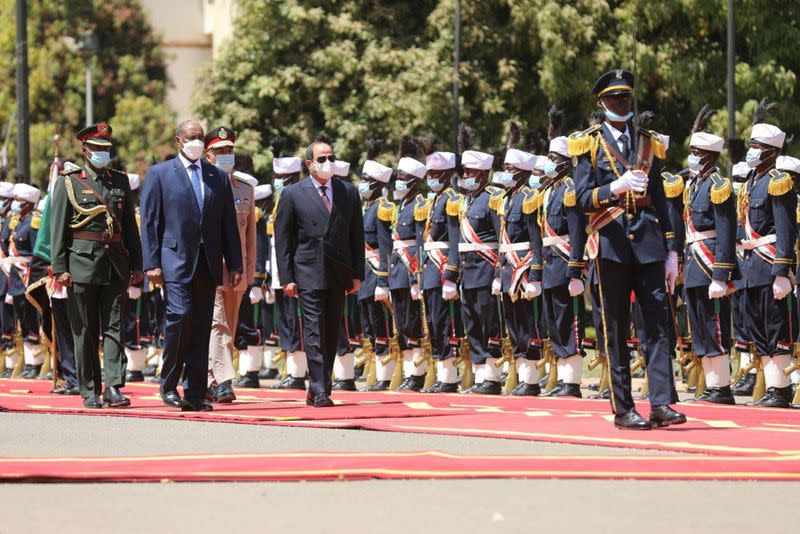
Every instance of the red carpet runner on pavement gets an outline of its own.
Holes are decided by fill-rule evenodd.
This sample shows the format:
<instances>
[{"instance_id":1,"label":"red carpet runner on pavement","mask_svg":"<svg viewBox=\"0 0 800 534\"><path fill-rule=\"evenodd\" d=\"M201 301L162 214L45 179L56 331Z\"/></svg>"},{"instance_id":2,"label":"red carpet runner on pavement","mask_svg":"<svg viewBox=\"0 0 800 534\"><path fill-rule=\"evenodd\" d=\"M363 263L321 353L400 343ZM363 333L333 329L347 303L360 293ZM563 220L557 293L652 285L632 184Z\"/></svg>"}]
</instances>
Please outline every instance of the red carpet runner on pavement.
<instances>
[{"instance_id":1,"label":"red carpet runner on pavement","mask_svg":"<svg viewBox=\"0 0 800 534\"><path fill-rule=\"evenodd\" d=\"M120 409L85 410L79 397L50 396L47 381L0 380L0 411L173 419L247 424L362 429L380 431L499 438L695 453L698 457L586 457L494 456L488 464L484 457L464 457L435 453L352 453L348 455L321 453L301 453L303 469L292 463L294 455L209 455L135 459L3 459L0 479L64 476L76 479L130 480L167 478L178 480L321 480L343 478L565 477L797 479L800 471L800 411L690 404L680 406L690 419L686 425L646 432L619 431L612 426L609 402L594 400L396 393L335 392L336 407L320 409L305 406L305 392L250 389L237 389L238 401L229 405L216 405L213 412L183 413L163 405L154 384L130 384L124 391L132 400L132 407ZM646 418L649 411L647 402L637 407ZM63 468L74 463L74 473ZM398 465L393 458L406 458ZM16 476L8 469L13 464ZM20 462L30 469L21 469Z\"/></svg>"}]
</instances>

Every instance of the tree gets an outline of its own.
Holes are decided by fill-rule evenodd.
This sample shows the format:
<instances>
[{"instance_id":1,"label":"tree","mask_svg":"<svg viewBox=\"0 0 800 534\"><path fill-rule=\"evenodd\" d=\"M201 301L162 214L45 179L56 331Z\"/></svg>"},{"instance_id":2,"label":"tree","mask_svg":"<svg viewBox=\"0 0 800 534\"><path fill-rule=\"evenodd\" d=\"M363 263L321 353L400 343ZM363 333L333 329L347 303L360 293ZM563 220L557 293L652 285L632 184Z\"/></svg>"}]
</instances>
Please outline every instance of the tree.
<instances>
[{"instance_id":1,"label":"tree","mask_svg":"<svg viewBox=\"0 0 800 534\"><path fill-rule=\"evenodd\" d=\"M454 0L387 3L371 0L293 1L261 0L239 3L233 40L224 46L220 58L201 76L197 91L197 112L211 123L226 123L240 132L240 146L254 154L257 170L266 171L270 160L269 139L278 132L293 137L298 150L319 131L327 129L334 138L337 155L356 163L362 156L365 139L377 135L395 145L402 133L437 133L447 146L453 137L451 111ZM654 128L672 136L669 164L680 166L688 151L684 144L696 113L706 102L722 112L712 124L716 133L725 134L725 52L727 0L656 2L641 0L577 0L569 3L552 0L489 0L480 2L462 1L463 22L461 80L462 117L476 128L481 149L504 144L506 121L516 119L530 130L545 133L548 108L554 104L566 109L569 128L583 128L595 104L590 89L599 74L614 67L633 68L633 23L638 41L636 52L638 109L656 111ZM800 39L800 9L794 0L751 0L737 3L737 136L747 138L754 103L765 95L780 103L774 121L787 130L800 132L800 104L794 89L800 61L795 49Z\"/></svg>"},{"instance_id":2,"label":"tree","mask_svg":"<svg viewBox=\"0 0 800 534\"><path fill-rule=\"evenodd\" d=\"M166 69L158 41L147 21L138 0L95 0L80 2L66 2L54 0L29 0L28 37L29 41L31 134L31 182L40 186L44 183L52 153L52 138L57 125L62 125L64 142L61 147L65 157L80 157L74 133L84 126L84 60L70 50L64 37L76 37L91 29L98 37L100 49L94 59L94 116L96 121L105 120L113 126L113 137L120 157L130 171L141 171L154 159L160 159L173 136L174 120L165 105L166 83ZM6 124L15 107L15 43L14 0L0 0L0 12L6 22L0 26L0 71L5 75L0 78L0 123ZM16 150L14 137L10 143L9 162L13 165Z\"/></svg>"}]
</instances>

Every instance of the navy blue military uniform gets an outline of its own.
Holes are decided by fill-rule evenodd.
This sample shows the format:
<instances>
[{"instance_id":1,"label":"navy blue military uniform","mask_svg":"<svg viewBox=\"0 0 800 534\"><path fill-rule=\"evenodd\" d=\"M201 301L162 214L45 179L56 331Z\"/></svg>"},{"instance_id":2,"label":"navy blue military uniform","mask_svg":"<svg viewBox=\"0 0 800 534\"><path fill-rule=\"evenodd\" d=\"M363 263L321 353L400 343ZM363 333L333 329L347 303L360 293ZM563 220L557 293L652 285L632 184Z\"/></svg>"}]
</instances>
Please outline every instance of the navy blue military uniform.
<instances>
[{"instance_id":1,"label":"navy blue military uniform","mask_svg":"<svg viewBox=\"0 0 800 534\"><path fill-rule=\"evenodd\" d=\"M391 226L395 206L389 201L381 197L367 203L363 214L365 243L365 278L359 289L358 296L361 312L364 335L369 339L376 357L382 357L389 353L389 329L386 309L381 302L375 301L374 294L377 286L388 288L388 258L392 247Z\"/></svg>"},{"instance_id":2,"label":"navy blue military uniform","mask_svg":"<svg viewBox=\"0 0 800 534\"><path fill-rule=\"evenodd\" d=\"M35 309L25 296L25 291L28 280L30 264L22 262L12 266L9 278L8 292L13 298L15 313L19 320L20 332L21 336L26 343L39 344L39 320ZM20 218L13 216L10 224L11 232L9 239L9 256L17 256L25 258L29 261L32 255L41 215L35 212L30 212Z\"/></svg>"},{"instance_id":3,"label":"navy blue military uniform","mask_svg":"<svg viewBox=\"0 0 800 534\"><path fill-rule=\"evenodd\" d=\"M9 285L9 277L11 269L10 265L3 265L0 269L0 297L2 300L0 303L0 346L4 349L10 349L13 343L13 336L16 329L15 322L15 317L13 304L7 304L4 299L8 293ZM8 242L11 232L10 224L12 219L13 214L9 211L3 218L0 228L0 247L3 257L8 257Z\"/></svg>"},{"instance_id":4,"label":"navy blue military uniform","mask_svg":"<svg viewBox=\"0 0 800 534\"><path fill-rule=\"evenodd\" d=\"M274 278L277 273L277 266L272 264L273 274L272 284L275 294L275 309L277 317L277 328L281 349L286 352L294 352L302 350L301 322L298 299L286 296ZM270 237L270 250L274 250L276 237L274 233L273 224L280 200L280 193L278 193L271 218L267 225L267 231Z\"/></svg>"}]
</instances>

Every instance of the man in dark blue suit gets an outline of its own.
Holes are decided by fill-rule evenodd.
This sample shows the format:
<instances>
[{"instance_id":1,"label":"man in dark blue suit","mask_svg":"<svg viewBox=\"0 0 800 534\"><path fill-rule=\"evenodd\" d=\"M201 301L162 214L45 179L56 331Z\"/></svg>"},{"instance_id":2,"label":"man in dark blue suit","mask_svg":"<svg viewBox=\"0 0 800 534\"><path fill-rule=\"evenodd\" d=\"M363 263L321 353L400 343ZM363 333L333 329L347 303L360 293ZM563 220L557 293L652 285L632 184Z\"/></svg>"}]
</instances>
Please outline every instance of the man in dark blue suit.
<instances>
[{"instance_id":1,"label":"man in dark blue suit","mask_svg":"<svg viewBox=\"0 0 800 534\"><path fill-rule=\"evenodd\" d=\"M208 352L215 288L222 283L223 256L233 284L238 286L242 271L241 248L231 184L216 166L202 160L204 131L198 121L190 120L180 124L176 133L176 143L179 150L177 158L151 166L145 177L140 208L144 268L150 280L157 284L163 284L166 303L166 319L162 369L161 394L165 404L186 411L209 411L213 408L205 400L208 369ZM182 376L185 380L184 400L178 395L177 387Z\"/></svg>"},{"instance_id":2,"label":"man in dark blue suit","mask_svg":"<svg viewBox=\"0 0 800 534\"><path fill-rule=\"evenodd\" d=\"M318 407L333 406L330 396L332 385L331 376L343 314L345 295L357 292L364 277L365 262L363 218L359 193L351 183L332 179L335 158L331 146L327 142L316 141L307 148L305 162L311 176L287 187L283 190L275 221L276 249L278 272L286 296L299 298L303 320L303 337L309 371L309 391L306 404Z\"/></svg>"}]
</instances>

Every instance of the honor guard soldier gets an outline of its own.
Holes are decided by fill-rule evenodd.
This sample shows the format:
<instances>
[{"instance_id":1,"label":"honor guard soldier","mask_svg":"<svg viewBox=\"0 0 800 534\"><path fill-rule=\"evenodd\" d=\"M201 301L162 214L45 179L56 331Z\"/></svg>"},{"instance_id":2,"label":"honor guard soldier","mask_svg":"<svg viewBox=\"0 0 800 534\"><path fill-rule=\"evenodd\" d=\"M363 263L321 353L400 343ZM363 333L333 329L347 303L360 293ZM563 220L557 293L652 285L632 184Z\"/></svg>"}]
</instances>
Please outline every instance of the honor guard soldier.
<instances>
[{"instance_id":1,"label":"honor guard soldier","mask_svg":"<svg viewBox=\"0 0 800 534\"><path fill-rule=\"evenodd\" d=\"M266 309L272 307L272 303L268 304L265 297L267 279L266 266L269 256L269 238L266 227L266 218L264 209L264 201L272 195L272 184L263 184L255 186L254 191L256 230L256 254L254 279L247 297L243 299L239 321L240 325L245 324L251 328L257 329L259 333L258 345L248 343L245 350L239 352L239 372L240 378L234 383L234 387L260 388L259 373L264 363L264 341L271 333L272 322L271 315ZM245 174L235 170L234 175ZM265 321L264 316L269 316L271 320ZM267 324L269 329L265 328Z\"/></svg>"},{"instance_id":2,"label":"honor guard soldier","mask_svg":"<svg viewBox=\"0 0 800 534\"><path fill-rule=\"evenodd\" d=\"M388 313L390 292L388 286L388 264L392 248L391 227L396 206L382 196L383 189L390 181L393 172L391 168L374 161L380 151L381 142L375 138L367 142L367 158L363 164L360 183L358 187L364 205L365 267L365 279L358 291L364 334L369 340L373 348L376 374L376 382L369 386L367 391L383 391L389 389L395 366L394 359L384 365L383 360L389 353L389 340Z\"/></svg>"},{"instance_id":3,"label":"honor guard soldier","mask_svg":"<svg viewBox=\"0 0 800 534\"><path fill-rule=\"evenodd\" d=\"M583 278L586 265L584 260L586 217L584 213L577 205L575 186L572 176L572 159L569 153L567 138L554 131L550 136L548 159L545 163L545 175L550 183L545 193L544 206L542 218L543 244L542 260L543 264L543 286L545 321L554 356L557 360L558 386L545 395L556 397L582 397L580 386L581 382L584 328L584 285ZM551 127L554 122L551 117Z\"/></svg>"},{"instance_id":4,"label":"honor guard soldier","mask_svg":"<svg viewBox=\"0 0 800 534\"><path fill-rule=\"evenodd\" d=\"M693 352L702 360L706 389L697 400L720 404L736 404L730 387L731 309L728 295L736 290L733 281L740 278L735 252L736 236L736 201L731 180L720 175L716 164L724 145L724 138L703 131L716 112L704 105L697 116L690 141L689 169L694 178L688 188L685 213L686 237L684 296L691 328Z\"/></svg>"},{"instance_id":5,"label":"honor guard soldier","mask_svg":"<svg viewBox=\"0 0 800 534\"><path fill-rule=\"evenodd\" d=\"M149 338L146 333L143 302L142 297L142 283L135 285L130 285L127 290L128 294L128 305L122 320L125 356L127 360L126 382L144 382L144 371L147 366L147 345ZM140 184L140 177L136 174L127 174L131 193L135 196ZM134 197L137 215L137 228L139 227L138 202Z\"/></svg>"},{"instance_id":6,"label":"honor guard soldier","mask_svg":"<svg viewBox=\"0 0 800 534\"><path fill-rule=\"evenodd\" d=\"M501 391L500 372L496 364L501 352L501 333L499 321L498 301L492 294L492 287L499 267L498 244L500 229L500 217L498 213L504 194L503 190L487 187L494 157L490 154L470 149L474 135L470 128L462 124L459 129L459 144L463 177L459 178L458 184L466 193L465 205L459 217L458 262L452 254L449 264L459 268L462 306L462 313L465 335L468 341L471 360L477 371L475 375L476 384L466 392L499 395ZM445 270L445 279L455 283L459 273L453 270Z\"/></svg>"},{"instance_id":7,"label":"honor guard soldier","mask_svg":"<svg viewBox=\"0 0 800 534\"><path fill-rule=\"evenodd\" d=\"M790 407L791 393L790 380L782 371L791 364L793 341L793 335L796 331L786 298L791 296L792 286L789 275L794 263L797 232L796 217L797 197L791 176L774 168L787 135L775 126L764 122L771 107L764 99L759 105L755 113L746 160L751 170L747 181L740 191L739 205L745 234L742 244L744 251L744 291L743 300L748 336L754 347L753 358L759 358L765 380L766 392L760 399L756 399L748 405L784 408Z\"/></svg>"},{"instance_id":8,"label":"honor guard soldier","mask_svg":"<svg viewBox=\"0 0 800 534\"><path fill-rule=\"evenodd\" d=\"M285 157L281 155L286 139L277 137L272 140L273 162L273 187L275 198L273 210L267 223L267 231L270 236L270 253L269 270L271 280L270 284L275 296L277 319L277 327L281 348L286 357L286 376L282 382L272 387L276 389L292 389L305 390L305 379L308 369L306 355L302 348L301 324L302 320L299 313L299 306L297 298L285 296L278 274L275 252L275 242L282 237L274 235L274 222L280 200L281 191L287 186L299 181L303 161L298 157Z\"/></svg>"},{"instance_id":9,"label":"honor guard soldier","mask_svg":"<svg viewBox=\"0 0 800 534\"><path fill-rule=\"evenodd\" d=\"M29 379L38 378L45 357L46 351L40 341L39 320L36 310L24 293L30 278L30 267L35 241L41 221L41 213L34 210L40 198L40 190L28 184L18 183L13 187L12 220L9 226L11 231L8 243L8 259L11 263L8 292L13 299L14 310L17 318L23 344L24 370L20 377Z\"/></svg>"},{"instance_id":10,"label":"honor guard soldier","mask_svg":"<svg viewBox=\"0 0 800 534\"><path fill-rule=\"evenodd\" d=\"M3 262L0 265L0 350L7 351L13 347L13 336L15 329L15 320L13 312L13 297L10 304L6 302L11 267L9 263ZM0 260L7 257L8 250L6 244L11 231L9 226L12 218L11 205L13 201L13 192L14 184L10 182L0 182L0 242ZM17 354L14 350L5 355L5 370L2 377L7 378L12 375L16 362Z\"/></svg>"},{"instance_id":11,"label":"honor guard soldier","mask_svg":"<svg viewBox=\"0 0 800 534\"><path fill-rule=\"evenodd\" d=\"M235 208L241 251L243 271L239 284L234 287L229 284L230 273L223 264L223 284L216 289L209 347L209 365L208 392L212 401L220 403L229 403L236 399L232 384L236 374L233 364L234 338L239 322L239 312L244 294L250 287L254 279L256 251L256 234L254 188L258 182L256 178L246 173L234 173L236 132L224 126L213 129L206 133L204 141L207 160L218 167L230 181Z\"/></svg>"},{"instance_id":12,"label":"honor guard soldier","mask_svg":"<svg viewBox=\"0 0 800 534\"><path fill-rule=\"evenodd\" d=\"M354 293L346 296L345 309L342 326L338 341L337 354L333 368L334 380L331 390L353 391L357 390L355 383L355 356L354 351L358 344L358 339L360 331L360 320L358 306L358 295ZM350 175L350 162L335 160L333 164L334 177L343 181L352 182Z\"/></svg>"},{"instance_id":13,"label":"honor guard soldier","mask_svg":"<svg viewBox=\"0 0 800 534\"><path fill-rule=\"evenodd\" d=\"M456 157L454 153L435 151L436 137L432 135L426 139L425 146L427 175L427 185L433 194L424 233L423 288L432 354L436 367L436 383L422 392L429 393L454 393L458 391L459 377L455 362L456 352L450 341L455 336L452 300L459 296L456 283L444 281L445 271L458 272L449 263L450 256L457 258L456 244L458 240L457 225L448 223L447 205L459 206L464 198L450 187L451 181L456 171Z\"/></svg>"},{"instance_id":14,"label":"honor guard soldier","mask_svg":"<svg viewBox=\"0 0 800 534\"><path fill-rule=\"evenodd\" d=\"M736 291L729 296L731 303L734 340L739 356L739 368L741 372L739 378L732 388L732 395L752 396L756 381L758 371L755 367L750 365L752 360L751 350L752 344L749 340L749 335L746 325L747 320L743 304L744 286L744 278L740 276L739 280L734 280ZM731 174L734 191L737 197L737 213L739 208L739 198L743 199L742 188L750 172L750 168L744 160L734 164ZM742 223L742 216L737 216L736 254L737 262L740 272L744 270L744 250L740 242L745 238ZM749 368L750 372L743 372Z\"/></svg>"},{"instance_id":15,"label":"honor guard soldier","mask_svg":"<svg viewBox=\"0 0 800 534\"><path fill-rule=\"evenodd\" d=\"M121 316L127 304L126 287L142 282L141 242L136 222L134 204L128 178L125 174L107 168L110 157L112 128L104 122L81 129L76 136L81 143L86 166L66 172L57 182L53 192L51 233L52 237L52 269L57 282L68 287L68 304L74 341L79 384L85 408L101 408L104 403L114 407L127 406L131 402L119 391L125 384L126 363L121 336ZM98 356L98 340L102 334L104 344L103 371L106 386L101 398L101 371Z\"/></svg>"},{"instance_id":16,"label":"honor guard soldier","mask_svg":"<svg viewBox=\"0 0 800 534\"><path fill-rule=\"evenodd\" d=\"M411 136L405 134L401 141L397 171L393 187L393 196L397 206L392 237L392 250L389 262L388 286L391 293L391 301L398 332L398 339L403 360L403 381L400 386L400 390L420 391L424 385L428 361L421 361L423 332L421 306L423 306L421 280L421 255L425 225L429 208L428 202L419 192L420 183L427 171L425 165L415 158L419 150Z\"/></svg>"},{"instance_id":17,"label":"honor guard soldier","mask_svg":"<svg viewBox=\"0 0 800 534\"><path fill-rule=\"evenodd\" d=\"M538 325L534 324L534 315L531 311L531 301L541 294L541 231L536 217L541 204L540 193L527 185L537 156L520 149L521 133L518 125L512 121L509 125L509 133L502 171L495 171L492 181L507 191L500 207L501 227L499 239L499 274L504 320L518 377L518 385L508 393L517 396L536 396L540 393L538 369L535 362L541 358L541 349L531 342L538 337Z\"/></svg>"},{"instance_id":18,"label":"honor guard soldier","mask_svg":"<svg viewBox=\"0 0 800 534\"><path fill-rule=\"evenodd\" d=\"M654 427L685 423L686 417L668 406L676 400L669 343L668 293L673 291L678 272L677 250L667 212L662 181L659 177L661 161L666 155L666 148L659 134L643 129L634 129L631 119L634 77L631 72L618 69L602 75L594 85L593 94L604 111L605 121L569 138L569 152L577 161L574 176L577 205L589 215L587 249L595 260L592 283L597 284L603 330L603 352L608 356L611 382L611 399L615 426L624 429L648 430ZM649 422L635 411L631 389L630 356L627 341L630 324L630 295L633 290L648 315L645 327L651 410Z\"/></svg>"}]
</instances>

